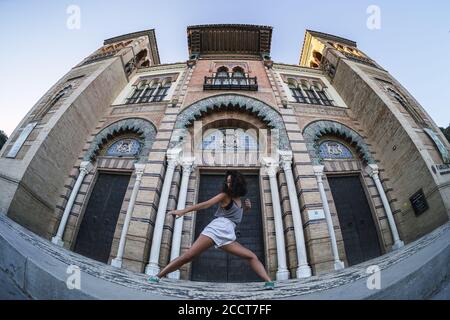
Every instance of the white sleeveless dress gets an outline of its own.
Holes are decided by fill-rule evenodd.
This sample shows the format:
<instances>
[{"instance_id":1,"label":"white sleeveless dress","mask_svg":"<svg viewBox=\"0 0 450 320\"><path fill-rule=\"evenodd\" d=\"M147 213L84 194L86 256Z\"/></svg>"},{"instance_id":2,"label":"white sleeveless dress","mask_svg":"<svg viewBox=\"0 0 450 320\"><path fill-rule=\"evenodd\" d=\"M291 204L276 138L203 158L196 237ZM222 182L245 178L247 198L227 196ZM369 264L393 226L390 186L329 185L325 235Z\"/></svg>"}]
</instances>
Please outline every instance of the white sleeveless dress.
<instances>
[{"instance_id":1,"label":"white sleeveless dress","mask_svg":"<svg viewBox=\"0 0 450 320\"><path fill-rule=\"evenodd\" d=\"M215 248L219 248L229 244L236 240L235 230L237 226L242 220L243 212L243 208L238 207L234 200L232 200L232 205L230 209L222 208L219 204L219 207L215 214L216 218L205 227L201 234L207 236L213 240L215 244Z\"/></svg>"}]
</instances>

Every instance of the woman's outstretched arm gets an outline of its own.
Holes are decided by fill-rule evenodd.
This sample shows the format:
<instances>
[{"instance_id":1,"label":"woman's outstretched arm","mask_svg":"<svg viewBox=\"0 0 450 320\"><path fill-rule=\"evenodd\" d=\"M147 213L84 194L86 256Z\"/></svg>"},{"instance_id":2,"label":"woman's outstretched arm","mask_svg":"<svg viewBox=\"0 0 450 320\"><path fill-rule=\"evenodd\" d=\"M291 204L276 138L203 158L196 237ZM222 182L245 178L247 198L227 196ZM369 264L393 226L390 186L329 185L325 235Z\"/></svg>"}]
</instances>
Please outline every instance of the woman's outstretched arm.
<instances>
[{"instance_id":1,"label":"woman's outstretched arm","mask_svg":"<svg viewBox=\"0 0 450 320\"><path fill-rule=\"evenodd\" d=\"M173 210L169 212L168 211L168 215L173 215L179 217L183 216L184 215L189 212L196 211L209 208L210 207L222 201L227 197L227 193L221 193L208 200L192 206L186 208L181 210Z\"/></svg>"}]
</instances>

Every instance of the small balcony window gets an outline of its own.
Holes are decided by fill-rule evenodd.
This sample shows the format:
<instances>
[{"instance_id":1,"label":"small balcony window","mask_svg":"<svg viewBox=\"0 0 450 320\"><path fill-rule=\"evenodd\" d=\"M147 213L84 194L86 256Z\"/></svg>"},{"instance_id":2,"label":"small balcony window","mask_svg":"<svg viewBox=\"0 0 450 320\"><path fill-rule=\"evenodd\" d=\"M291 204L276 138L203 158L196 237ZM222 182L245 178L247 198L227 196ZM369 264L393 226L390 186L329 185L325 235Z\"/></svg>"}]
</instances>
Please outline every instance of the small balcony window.
<instances>
[{"instance_id":1,"label":"small balcony window","mask_svg":"<svg viewBox=\"0 0 450 320\"><path fill-rule=\"evenodd\" d=\"M204 90L240 90L257 91L258 89L257 81L256 77L248 77L244 71L241 67L236 67L230 72L228 68L224 66L218 68L213 77L205 77L204 84Z\"/></svg>"},{"instance_id":2,"label":"small balcony window","mask_svg":"<svg viewBox=\"0 0 450 320\"><path fill-rule=\"evenodd\" d=\"M310 89L305 89L307 90L304 90L311 104L321 104L320 101L320 100L314 90Z\"/></svg>"},{"instance_id":3,"label":"small balcony window","mask_svg":"<svg viewBox=\"0 0 450 320\"><path fill-rule=\"evenodd\" d=\"M165 86L160 87L153 97L153 102L159 102L163 100L165 98L170 87L170 83L163 85Z\"/></svg>"},{"instance_id":4,"label":"small balcony window","mask_svg":"<svg viewBox=\"0 0 450 320\"><path fill-rule=\"evenodd\" d=\"M144 80L139 83L134 90L131 96L127 99L126 103L129 104L142 103L159 102L163 101L167 94L171 86L171 81L165 80L163 85L157 82L151 81L151 84Z\"/></svg>"},{"instance_id":5,"label":"small balcony window","mask_svg":"<svg viewBox=\"0 0 450 320\"><path fill-rule=\"evenodd\" d=\"M295 100L299 103L308 103L305 96L304 95L301 89L299 88L294 87L290 87L290 89Z\"/></svg>"},{"instance_id":6,"label":"small balcony window","mask_svg":"<svg viewBox=\"0 0 450 320\"><path fill-rule=\"evenodd\" d=\"M290 79L289 84L289 88L293 97L297 103L311 104L315 104L329 106L334 106L333 100L329 99L328 95L325 91L325 89L322 84L318 85L316 81L311 85L307 80L303 80L300 82Z\"/></svg>"},{"instance_id":7,"label":"small balcony window","mask_svg":"<svg viewBox=\"0 0 450 320\"><path fill-rule=\"evenodd\" d=\"M150 101L157 87L158 86L154 85L151 87L147 87L144 91L142 95L139 99L139 103L146 103Z\"/></svg>"},{"instance_id":8,"label":"small balcony window","mask_svg":"<svg viewBox=\"0 0 450 320\"><path fill-rule=\"evenodd\" d=\"M329 99L326 94L325 91L321 90L323 91L317 91L317 93L322 103L323 104L327 106L332 106L334 105L332 100Z\"/></svg>"}]
</instances>

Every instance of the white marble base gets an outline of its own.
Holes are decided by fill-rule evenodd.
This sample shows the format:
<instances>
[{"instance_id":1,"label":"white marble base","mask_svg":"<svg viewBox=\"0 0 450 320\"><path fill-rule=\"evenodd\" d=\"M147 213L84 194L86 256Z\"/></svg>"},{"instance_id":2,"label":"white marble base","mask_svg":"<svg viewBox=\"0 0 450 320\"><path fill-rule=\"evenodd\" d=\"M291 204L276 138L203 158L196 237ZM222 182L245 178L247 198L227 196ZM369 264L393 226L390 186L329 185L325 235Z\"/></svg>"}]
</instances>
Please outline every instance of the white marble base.
<instances>
[{"instance_id":1,"label":"white marble base","mask_svg":"<svg viewBox=\"0 0 450 320\"><path fill-rule=\"evenodd\" d=\"M53 236L51 242L54 244L59 245L57 246L63 247L64 245L64 241L59 237L55 236L54 238Z\"/></svg>"},{"instance_id":2,"label":"white marble base","mask_svg":"<svg viewBox=\"0 0 450 320\"><path fill-rule=\"evenodd\" d=\"M399 240L392 245L392 250L396 250L401 248L404 247L404 242L400 240Z\"/></svg>"},{"instance_id":3,"label":"white marble base","mask_svg":"<svg viewBox=\"0 0 450 320\"><path fill-rule=\"evenodd\" d=\"M345 266L343 262L341 261L335 261L334 264L334 269L337 270L341 270L345 268Z\"/></svg>"},{"instance_id":4,"label":"white marble base","mask_svg":"<svg viewBox=\"0 0 450 320\"><path fill-rule=\"evenodd\" d=\"M154 276L159 273L160 269L158 265L150 264L150 263L146 266L145 270L145 274L149 275L150 276Z\"/></svg>"},{"instance_id":5,"label":"white marble base","mask_svg":"<svg viewBox=\"0 0 450 320\"><path fill-rule=\"evenodd\" d=\"M123 267L122 266L122 259L114 258L113 260L112 258L111 265L111 266L119 268Z\"/></svg>"},{"instance_id":6,"label":"white marble base","mask_svg":"<svg viewBox=\"0 0 450 320\"><path fill-rule=\"evenodd\" d=\"M288 280L289 278L289 271L287 270L279 270L278 272L277 270L276 276L276 280Z\"/></svg>"},{"instance_id":7,"label":"white marble base","mask_svg":"<svg viewBox=\"0 0 450 320\"><path fill-rule=\"evenodd\" d=\"M296 273L297 278L307 278L312 276L312 272L310 267L307 265L302 265L297 268Z\"/></svg>"}]
</instances>

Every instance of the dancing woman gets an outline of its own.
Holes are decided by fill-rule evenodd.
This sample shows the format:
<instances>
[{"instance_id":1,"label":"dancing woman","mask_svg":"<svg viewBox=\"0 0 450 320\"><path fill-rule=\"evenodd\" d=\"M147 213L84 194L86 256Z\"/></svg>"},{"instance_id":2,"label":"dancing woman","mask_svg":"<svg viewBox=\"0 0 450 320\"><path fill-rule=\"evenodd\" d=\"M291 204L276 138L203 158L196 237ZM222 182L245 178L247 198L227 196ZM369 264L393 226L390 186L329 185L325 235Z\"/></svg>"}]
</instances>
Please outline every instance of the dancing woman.
<instances>
[{"instance_id":1,"label":"dancing woman","mask_svg":"<svg viewBox=\"0 0 450 320\"><path fill-rule=\"evenodd\" d=\"M162 277L178 269L185 264L190 262L212 246L219 248L229 253L247 260L250 266L260 278L265 280L264 289L274 289L274 283L268 275L263 265L252 251L239 244L236 240L235 230L238 224L241 223L244 211L247 212L251 207L250 199L246 199L243 206L241 198L247 194L247 188L245 178L239 171L227 171L225 175L225 180L220 193L214 197L204 202L179 210L172 210L167 214L176 216L178 218L192 211L197 211L209 208L214 205L219 204L213 220L207 225L189 250L179 257L172 261L156 275L149 278L148 281L152 283L158 283Z\"/></svg>"}]
</instances>

